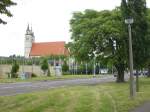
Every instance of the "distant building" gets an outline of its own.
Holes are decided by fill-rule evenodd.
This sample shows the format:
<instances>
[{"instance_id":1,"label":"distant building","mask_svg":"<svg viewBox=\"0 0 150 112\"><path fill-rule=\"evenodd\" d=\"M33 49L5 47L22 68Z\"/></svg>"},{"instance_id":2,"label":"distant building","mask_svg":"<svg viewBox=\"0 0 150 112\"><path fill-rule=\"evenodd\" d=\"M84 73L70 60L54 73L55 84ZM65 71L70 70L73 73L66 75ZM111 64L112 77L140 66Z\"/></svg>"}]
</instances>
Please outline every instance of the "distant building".
<instances>
[{"instance_id":1,"label":"distant building","mask_svg":"<svg viewBox=\"0 0 150 112\"><path fill-rule=\"evenodd\" d=\"M64 41L50 42L40 42L36 43L35 40L34 32L32 31L32 27L30 30L29 26L30 25L28 25L25 36L25 40L24 44L25 42L24 49L24 55L26 58L33 57L49 56L52 55L65 55L65 56L69 54L68 50L69 49L65 48L65 43Z\"/></svg>"}]
</instances>

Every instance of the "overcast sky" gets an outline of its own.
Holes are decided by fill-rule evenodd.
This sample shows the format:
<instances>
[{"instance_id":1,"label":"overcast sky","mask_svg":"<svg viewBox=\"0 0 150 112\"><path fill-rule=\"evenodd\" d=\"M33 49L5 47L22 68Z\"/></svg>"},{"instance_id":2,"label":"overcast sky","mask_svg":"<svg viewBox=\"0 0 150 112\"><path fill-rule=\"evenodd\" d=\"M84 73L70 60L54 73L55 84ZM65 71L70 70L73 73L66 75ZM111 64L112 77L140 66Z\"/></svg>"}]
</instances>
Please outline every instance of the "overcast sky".
<instances>
[{"instance_id":1,"label":"overcast sky","mask_svg":"<svg viewBox=\"0 0 150 112\"><path fill-rule=\"evenodd\" d=\"M13 54L20 55L24 55L24 41L25 33L27 26L28 22L31 25L35 34L35 38L36 42L55 41L66 41L66 42L70 41L70 36L69 29L70 29L69 25L69 21L72 17L72 13L76 11L83 11L86 9L94 9L99 11L105 9L110 10L120 5L121 0L12 0L16 2L17 2L17 6L15 6L11 7L11 12L15 15L11 18L6 18L4 15L4 17L1 15L0 17L3 17L8 23L7 25L1 25L0 23L0 56L8 56ZM147 0L147 4L149 8L150 5L150 0Z\"/></svg>"}]
</instances>

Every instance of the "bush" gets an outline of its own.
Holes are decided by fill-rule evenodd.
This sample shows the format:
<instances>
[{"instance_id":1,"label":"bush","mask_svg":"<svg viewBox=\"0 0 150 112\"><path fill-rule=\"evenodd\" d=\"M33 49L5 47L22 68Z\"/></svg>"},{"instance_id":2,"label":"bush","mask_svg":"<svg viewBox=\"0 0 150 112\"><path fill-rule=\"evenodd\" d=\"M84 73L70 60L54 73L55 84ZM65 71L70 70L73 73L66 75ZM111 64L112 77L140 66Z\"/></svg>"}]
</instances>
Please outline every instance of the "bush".
<instances>
[{"instance_id":1,"label":"bush","mask_svg":"<svg viewBox=\"0 0 150 112\"><path fill-rule=\"evenodd\" d=\"M31 77L37 77L37 75L33 73L32 72Z\"/></svg>"},{"instance_id":2,"label":"bush","mask_svg":"<svg viewBox=\"0 0 150 112\"><path fill-rule=\"evenodd\" d=\"M49 67L48 69L47 76L50 77L51 76Z\"/></svg>"},{"instance_id":3,"label":"bush","mask_svg":"<svg viewBox=\"0 0 150 112\"><path fill-rule=\"evenodd\" d=\"M41 68L43 71L45 75L48 69L49 68L47 59L45 58L44 58L41 63Z\"/></svg>"},{"instance_id":4,"label":"bush","mask_svg":"<svg viewBox=\"0 0 150 112\"><path fill-rule=\"evenodd\" d=\"M64 63L62 66L62 71L64 72L68 72L69 68L69 67L66 62L65 60Z\"/></svg>"},{"instance_id":5,"label":"bush","mask_svg":"<svg viewBox=\"0 0 150 112\"><path fill-rule=\"evenodd\" d=\"M50 76L51 75L50 72L49 66L47 58L43 58L43 59L41 63L41 68L43 71L45 75L47 72L47 76Z\"/></svg>"},{"instance_id":6,"label":"bush","mask_svg":"<svg viewBox=\"0 0 150 112\"><path fill-rule=\"evenodd\" d=\"M18 74L17 73L13 73L12 75L11 73L11 78L18 78Z\"/></svg>"},{"instance_id":7,"label":"bush","mask_svg":"<svg viewBox=\"0 0 150 112\"><path fill-rule=\"evenodd\" d=\"M63 75L70 75L70 74L69 70L68 72L63 72Z\"/></svg>"},{"instance_id":8,"label":"bush","mask_svg":"<svg viewBox=\"0 0 150 112\"><path fill-rule=\"evenodd\" d=\"M15 60L14 63L12 66L11 73L11 77L13 78L17 78L18 76L17 71L18 73L19 68L19 64L15 63L17 62Z\"/></svg>"}]
</instances>

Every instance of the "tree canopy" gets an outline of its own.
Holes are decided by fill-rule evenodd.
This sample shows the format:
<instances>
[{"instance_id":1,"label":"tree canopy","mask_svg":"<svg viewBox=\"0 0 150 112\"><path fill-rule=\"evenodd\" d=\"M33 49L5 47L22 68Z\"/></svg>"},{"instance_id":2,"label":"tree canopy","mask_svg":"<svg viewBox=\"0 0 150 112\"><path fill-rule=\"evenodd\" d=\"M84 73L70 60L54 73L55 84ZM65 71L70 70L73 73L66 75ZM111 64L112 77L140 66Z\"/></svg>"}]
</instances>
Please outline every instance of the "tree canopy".
<instances>
[{"instance_id":1,"label":"tree canopy","mask_svg":"<svg viewBox=\"0 0 150 112\"><path fill-rule=\"evenodd\" d=\"M74 13L73 17L70 22L71 26L72 38L73 42L71 43L70 44L70 48L72 52L73 55L79 60L83 60L87 61L94 58L105 60L112 63L113 64L118 68L119 74L123 74L122 70L119 71L119 69L125 69L126 52L125 43L125 39L123 39L122 32L122 22L121 13L119 8L117 8L111 11L106 10L98 12L99 11L90 10L86 10L82 13L83 12L78 12ZM125 79L121 78L123 79L117 78L123 81Z\"/></svg>"},{"instance_id":2,"label":"tree canopy","mask_svg":"<svg viewBox=\"0 0 150 112\"><path fill-rule=\"evenodd\" d=\"M1 0L0 3L0 13L5 15L9 17L12 17L12 14L8 8L9 7L17 4L11 0ZM0 19L0 24L5 24L8 23L1 18Z\"/></svg>"},{"instance_id":3,"label":"tree canopy","mask_svg":"<svg viewBox=\"0 0 150 112\"><path fill-rule=\"evenodd\" d=\"M138 69L144 66L150 55L149 54L150 44L149 46L150 40L149 42L148 28L147 9L145 0L131 0L125 1L127 0L122 0L121 7L119 7L115 9L110 11L108 10L99 11L91 10L86 10L83 12L75 12L70 22L71 28L72 37L71 38L73 41L69 43L70 50L72 54L77 60L82 61L88 61L94 58L101 60L105 60L105 62L112 63L116 68L118 72L117 81L118 82L123 82L124 80L124 72L127 67L129 61L128 60L128 31L127 26L124 22L126 18L133 17L134 19L134 23L132 27L133 41L133 53L134 57L135 69Z\"/></svg>"},{"instance_id":4,"label":"tree canopy","mask_svg":"<svg viewBox=\"0 0 150 112\"><path fill-rule=\"evenodd\" d=\"M122 10L122 17L125 19L129 18L133 18L134 20L134 22L132 26L132 35L133 51L134 67L135 69L139 69L142 68L149 57L148 52L149 45L148 38L148 26L147 15L146 0L130 0L127 2L126 0L122 0L121 8ZM124 24L124 28L126 29L127 25Z\"/></svg>"}]
</instances>

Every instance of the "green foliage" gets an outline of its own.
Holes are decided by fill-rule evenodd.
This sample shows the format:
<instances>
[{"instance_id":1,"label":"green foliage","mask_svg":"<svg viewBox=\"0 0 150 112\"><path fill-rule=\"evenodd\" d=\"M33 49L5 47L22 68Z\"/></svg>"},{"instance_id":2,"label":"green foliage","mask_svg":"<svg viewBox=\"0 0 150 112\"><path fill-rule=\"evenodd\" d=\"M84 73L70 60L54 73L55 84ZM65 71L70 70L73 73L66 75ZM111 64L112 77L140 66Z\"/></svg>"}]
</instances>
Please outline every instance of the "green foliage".
<instances>
[{"instance_id":1,"label":"green foliage","mask_svg":"<svg viewBox=\"0 0 150 112\"><path fill-rule=\"evenodd\" d=\"M66 61L65 60L62 66L62 72L68 72L69 70L69 66L68 66Z\"/></svg>"},{"instance_id":2,"label":"green foliage","mask_svg":"<svg viewBox=\"0 0 150 112\"><path fill-rule=\"evenodd\" d=\"M102 62L106 62L104 65L108 62L112 62L119 69L123 70L125 69L126 59L126 50L125 43L126 45L126 40L122 35L122 23L121 12L119 8L117 8L111 11L106 10L98 12L99 11L89 10L85 10L83 13L81 12L74 13L74 14L70 22L73 42L69 43L68 45L70 49L72 55L79 61L84 61L84 62L96 59L98 61L105 60ZM115 47L114 42L116 42L116 46ZM122 82L125 79L121 79ZM120 65L122 65L121 67L120 69ZM123 75L125 74L120 74Z\"/></svg>"},{"instance_id":3,"label":"green foliage","mask_svg":"<svg viewBox=\"0 0 150 112\"><path fill-rule=\"evenodd\" d=\"M127 2L126 0L122 0L122 4L121 7L122 11L122 15L124 19L131 18L135 19L134 20L134 23L132 25L132 35L133 51L134 67L136 69L141 69L144 65L145 67L145 61L146 63L150 56L149 54L150 42L147 35L148 35L148 24L147 15L146 0L131 0ZM127 25L123 24L124 25L123 27L126 31L127 34Z\"/></svg>"},{"instance_id":4,"label":"green foliage","mask_svg":"<svg viewBox=\"0 0 150 112\"><path fill-rule=\"evenodd\" d=\"M149 60L150 54L150 44L149 33L148 28L150 25L147 18L149 18L150 16L147 17L147 13L146 2L145 0L122 0L120 9L119 7L111 11L106 10L98 12L99 11L90 10L86 10L83 12L78 12L74 13L72 18L70 22L71 28L72 37L70 38L74 41L68 44L69 49L70 47L71 54L75 57L77 61L81 62L82 61L86 62L95 58L100 61L100 60L104 60L105 66L107 62L109 66L110 65L114 65L118 72L117 82L123 82L124 80L124 71L128 64L128 31L127 26L124 22L126 18L133 17L134 19L134 24L132 25L133 43L134 66L135 69L138 69L144 67L146 62Z\"/></svg>"},{"instance_id":5,"label":"green foliage","mask_svg":"<svg viewBox=\"0 0 150 112\"><path fill-rule=\"evenodd\" d=\"M50 77L51 75L49 67L48 68L47 76Z\"/></svg>"},{"instance_id":6,"label":"green foliage","mask_svg":"<svg viewBox=\"0 0 150 112\"><path fill-rule=\"evenodd\" d=\"M48 63L47 58L43 58L41 64L41 68L43 71L45 75L46 73L49 68L49 67Z\"/></svg>"},{"instance_id":7,"label":"green foliage","mask_svg":"<svg viewBox=\"0 0 150 112\"><path fill-rule=\"evenodd\" d=\"M86 72L85 67L85 65L84 64L80 64L78 68L78 70L80 73L81 74L85 73Z\"/></svg>"},{"instance_id":8,"label":"green foliage","mask_svg":"<svg viewBox=\"0 0 150 112\"><path fill-rule=\"evenodd\" d=\"M40 65L40 60L42 59L38 58L28 58L30 59L26 58L17 56L15 57L9 56L11 57L0 57L0 64L12 64L14 59L16 60L18 64L23 65L30 65L35 64L36 65Z\"/></svg>"},{"instance_id":9,"label":"green foliage","mask_svg":"<svg viewBox=\"0 0 150 112\"><path fill-rule=\"evenodd\" d=\"M17 64L17 63L14 59L14 62L12 66L11 73L11 77L13 78L17 78L18 76L17 71L18 73L19 68L19 64Z\"/></svg>"},{"instance_id":10,"label":"green foliage","mask_svg":"<svg viewBox=\"0 0 150 112\"><path fill-rule=\"evenodd\" d=\"M0 13L5 15L9 17L13 16L12 15L10 11L9 12L8 7L15 5L17 4L15 3L11 0L1 0L0 3ZM0 24L5 24L8 23L1 18L0 19Z\"/></svg>"},{"instance_id":11,"label":"green foliage","mask_svg":"<svg viewBox=\"0 0 150 112\"><path fill-rule=\"evenodd\" d=\"M32 72L31 77L37 77L37 76L34 72L33 74Z\"/></svg>"},{"instance_id":12,"label":"green foliage","mask_svg":"<svg viewBox=\"0 0 150 112\"><path fill-rule=\"evenodd\" d=\"M43 69L44 74L48 73L47 74L47 76L50 76L50 71L48 62L47 58L43 58L42 60L41 67L42 71Z\"/></svg>"},{"instance_id":13,"label":"green foliage","mask_svg":"<svg viewBox=\"0 0 150 112\"><path fill-rule=\"evenodd\" d=\"M67 58L66 56L62 55L53 55L46 57L50 60L59 60L59 59L63 60Z\"/></svg>"}]
</instances>

